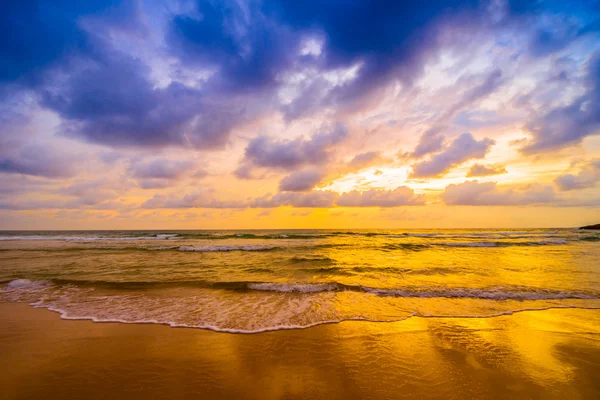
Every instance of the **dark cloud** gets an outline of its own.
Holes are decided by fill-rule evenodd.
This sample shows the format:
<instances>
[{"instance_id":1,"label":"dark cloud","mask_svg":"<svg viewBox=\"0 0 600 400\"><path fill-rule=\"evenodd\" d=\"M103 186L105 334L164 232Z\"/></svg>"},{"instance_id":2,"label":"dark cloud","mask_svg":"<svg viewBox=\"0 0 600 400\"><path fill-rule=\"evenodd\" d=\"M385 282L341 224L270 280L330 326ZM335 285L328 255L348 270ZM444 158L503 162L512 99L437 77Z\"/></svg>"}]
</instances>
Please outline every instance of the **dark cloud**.
<instances>
[{"instance_id":1,"label":"dark cloud","mask_svg":"<svg viewBox=\"0 0 600 400\"><path fill-rule=\"evenodd\" d=\"M467 177L475 177L488 176L501 174L508 173L505 167L501 165L490 165L474 164L467 173Z\"/></svg>"},{"instance_id":2,"label":"dark cloud","mask_svg":"<svg viewBox=\"0 0 600 400\"><path fill-rule=\"evenodd\" d=\"M89 42L87 36L77 23L82 16L99 13L109 8L119 5L123 1L86 1L68 0L59 2L47 0L21 0L17 1L3 1L0 7L0 83L17 82L30 85L39 82L44 71L62 61L67 53L87 53L89 49Z\"/></svg>"},{"instance_id":3,"label":"dark cloud","mask_svg":"<svg viewBox=\"0 0 600 400\"><path fill-rule=\"evenodd\" d=\"M0 7L0 84L25 83L39 95L42 105L58 113L63 120L62 133L91 142L112 146L153 147L173 145L209 149L224 148L235 128L262 115L266 111L279 110L289 120L320 111L327 105L339 107L348 102L356 102L393 80L408 86L423 72L424 63L442 47L451 44L444 34L444 26L453 24L465 31L472 25L488 21L488 7L477 0L425 0L418 2L400 2L356 0L346 2L309 0L301 3L276 0L259 2L215 1L193 0L194 7L161 7L167 10L180 10L175 15L162 11L166 36L159 28L149 33L142 16L151 6L132 0L95 2L68 0L57 3L47 0L4 1ZM177 69L205 75L200 85L185 83L175 73L169 73L170 84L156 84L157 67L135 57L136 52L128 51L132 44L119 45L116 33L136 36L135 46L142 48L138 54L154 53L158 49L174 56ZM463 99L447 111L451 114L491 92L502 82L500 70L491 72L480 84L464 94ZM297 97L285 105L276 97L287 73L313 71L314 79L302 79ZM323 73L349 68L357 66L356 76L338 85L324 82ZM443 142L443 136L426 134L414 155L419 156L438 150ZM320 54L301 54L302 43L313 37L323 43ZM508 18L533 14L535 7L509 4ZM536 48L564 40L540 34ZM594 30L591 24L581 29L586 32Z\"/></svg>"},{"instance_id":4,"label":"dark cloud","mask_svg":"<svg viewBox=\"0 0 600 400\"><path fill-rule=\"evenodd\" d=\"M244 113L231 104L222 106L217 98L206 99L208 94L200 90L177 83L172 83L164 88L156 88L149 76L149 69L139 60L110 48L101 46L96 59L70 71L67 79L43 91L43 105L58 112L65 120L62 129L64 134L97 143L115 146L135 146L152 147L169 145L190 146L198 148L220 148L227 142L231 129L244 118Z\"/></svg>"},{"instance_id":5,"label":"dark cloud","mask_svg":"<svg viewBox=\"0 0 600 400\"><path fill-rule=\"evenodd\" d=\"M600 133L600 54L596 54L588 63L586 83L587 90L585 94L577 98L569 105L555 108L545 113L536 113L527 121L526 126L533 137L532 141L520 150L526 154L533 154L545 151L554 150L580 143L584 137Z\"/></svg>"},{"instance_id":6,"label":"dark cloud","mask_svg":"<svg viewBox=\"0 0 600 400\"><path fill-rule=\"evenodd\" d=\"M185 62L201 66L217 68L218 72L210 86L226 92L256 90L274 86L278 73L287 69L298 50L299 40L298 36L288 34L286 30L282 29L273 21L266 18L254 4L244 7L239 3L234 1L213 2L206 1L195 1L196 10L192 13L178 15L173 18L170 28L169 41L175 54Z\"/></svg>"},{"instance_id":7,"label":"dark cloud","mask_svg":"<svg viewBox=\"0 0 600 400\"><path fill-rule=\"evenodd\" d=\"M445 204L450 205L494 206L501 205L526 205L543 204L555 202L557 199L552 187L538 184L534 184L523 187L515 187L501 188L497 186L495 182L481 182L475 181L466 181L460 184L452 184L446 187L441 197Z\"/></svg>"},{"instance_id":8,"label":"dark cloud","mask_svg":"<svg viewBox=\"0 0 600 400\"><path fill-rule=\"evenodd\" d=\"M140 25L141 3L133 0L98 2L69 0L58 3L47 1L25 1L4 3L0 7L0 83L22 83L34 89L42 105L58 113L63 120L61 132L72 137L110 146L153 147L170 145L189 146L208 149L219 148L225 145L233 128L247 119L247 105L236 105L233 96L208 88L200 89L174 82L165 87L157 85L151 77L148 66L128 52L117 48L111 36L113 30L124 32L133 31L135 26ZM151 35L140 29L149 40Z\"/></svg>"},{"instance_id":9,"label":"dark cloud","mask_svg":"<svg viewBox=\"0 0 600 400\"><path fill-rule=\"evenodd\" d=\"M471 159L483 158L495 143L493 139L485 138L479 141L475 140L470 133L464 133L455 139L445 148L440 152L432 156L431 159L413 165L413 169L410 176L414 178L441 176L448 172L450 169Z\"/></svg>"},{"instance_id":10,"label":"dark cloud","mask_svg":"<svg viewBox=\"0 0 600 400\"><path fill-rule=\"evenodd\" d=\"M427 0L419 2L357 1L342 2L336 1L304 1L300 4L276 0L264 2L263 8L264 12L294 30L302 32L320 32L324 38L324 53L325 65L330 68L347 67L357 62L363 62L359 75L352 85L344 90L345 95L359 94L371 89L389 78L392 74L407 81L413 78L419 73L423 56L438 44L438 38L432 27L433 23L443 17L454 14L458 11L466 12L476 10L478 1L449 1ZM428 42L421 41L423 34L428 36Z\"/></svg>"},{"instance_id":11,"label":"dark cloud","mask_svg":"<svg viewBox=\"0 0 600 400\"><path fill-rule=\"evenodd\" d=\"M535 57L543 57L560 51L564 49L574 41L586 35L593 33L597 33L600 29L600 25L597 19L591 18L591 22L586 21L586 18L574 17L576 15L587 14L591 16L594 12L593 7L595 2L596 14L599 10L598 1L573 1L566 3L560 4L558 9L554 8L559 4L551 4L554 2L545 2L547 7L544 11L549 12L551 16L546 18L541 23L538 17L535 30L530 40L528 49L531 55Z\"/></svg>"},{"instance_id":12,"label":"dark cloud","mask_svg":"<svg viewBox=\"0 0 600 400\"><path fill-rule=\"evenodd\" d=\"M556 183L560 190L566 191L580 189L595 187L600 181L600 159L594 159L581 167L578 173L572 175L571 173L562 175L556 178L554 182Z\"/></svg>"}]
</instances>

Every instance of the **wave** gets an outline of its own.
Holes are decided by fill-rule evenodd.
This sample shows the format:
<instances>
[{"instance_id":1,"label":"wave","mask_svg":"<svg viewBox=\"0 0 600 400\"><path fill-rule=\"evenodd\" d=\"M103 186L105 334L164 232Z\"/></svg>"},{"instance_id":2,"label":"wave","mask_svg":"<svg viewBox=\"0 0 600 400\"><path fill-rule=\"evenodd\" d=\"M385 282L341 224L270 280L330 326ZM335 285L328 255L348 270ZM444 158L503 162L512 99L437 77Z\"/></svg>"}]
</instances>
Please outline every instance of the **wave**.
<instances>
[{"instance_id":1,"label":"wave","mask_svg":"<svg viewBox=\"0 0 600 400\"><path fill-rule=\"evenodd\" d=\"M242 333L255 333L288 329L301 329L319 325L351 321L396 322L415 317L432 318L487 318L519 312L560 308L571 308L598 309L598 302L579 299L598 299L590 294L523 287L475 289L471 288L437 288L433 287L384 289L359 286L347 286L334 282L300 282L294 283L272 282L220 282L219 288L233 288L244 293L205 290L189 291L175 290L105 291L95 286L87 287L64 282L15 279L0 288L0 301L28 303L34 307L58 312L63 319L80 319L102 322L161 324L177 327L208 329L219 332ZM437 297L482 299L485 303L428 302L402 301L400 297ZM557 304L556 299L575 299ZM361 292L357 293L337 293L342 291ZM503 300L519 300L509 302Z\"/></svg>"},{"instance_id":2,"label":"wave","mask_svg":"<svg viewBox=\"0 0 600 400\"><path fill-rule=\"evenodd\" d=\"M587 236L579 238L579 240L584 241L595 242L600 241L600 236Z\"/></svg>"},{"instance_id":3,"label":"wave","mask_svg":"<svg viewBox=\"0 0 600 400\"><path fill-rule=\"evenodd\" d=\"M249 284L248 289L254 290L309 293L335 291L353 291L364 292L378 296L410 298L462 298L496 300L549 300L572 299L597 299L598 297L587 293L579 292L573 292L545 289L535 289L531 288L525 289L493 288L484 289L464 288L390 288L377 288L362 286L351 286L333 282L331 283L273 283Z\"/></svg>"},{"instance_id":4,"label":"wave","mask_svg":"<svg viewBox=\"0 0 600 400\"><path fill-rule=\"evenodd\" d=\"M179 247L179 251L186 252L218 252L241 251L269 251L278 249L278 247L270 246L262 246L244 245L240 246L230 245L210 245L208 246L183 246Z\"/></svg>"},{"instance_id":5,"label":"wave","mask_svg":"<svg viewBox=\"0 0 600 400\"><path fill-rule=\"evenodd\" d=\"M472 288L456 287L414 286L389 288L381 287L371 287L360 285L350 285L337 282L268 282L234 281L211 282L203 281L173 281L169 282L135 281L120 282L116 281L93 281L56 279L52 280L37 280L17 279L5 283L7 289L22 289L35 288L49 284L79 286L104 286L123 289L142 288L180 287L189 286L203 288L242 291L258 291L288 293L306 293L339 292L351 291L370 294L382 297L415 298L443 298L499 300L550 300L573 299L600 299L599 294L582 291L569 291L521 286L507 287Z\"/></svg>"},{"instance_id":6,"label":"wave","mask_svg":"<svg viewBox=\"0 0 600 400\"><path fill-rule=\"evenodd\" d=\"M325 256L321 256L315 255L317 256L297 256L293 257L287 261L288 263L293 264L305 263L324 264L333 264L337 262L333 259Z\"/></svg>"},{"instance_id":7,"label":"wave","mask_svg":"<svg viewBox=\"0 0 600 400\"><path fill-rule=\"evenodd\" d=\"M142 252L151 251L160 251L177 250L182 246L176 245L178 246L162 246L140 247L126 246L120 247L98 246L75 247L39 248L14 248L0 249L0 252L10 252L14 251L25 252L79 252L102 251L110 252L131 251L138 251Z\"/></svg>"},{"instance_id":8,"label":"wave","mask_svg":"<svg viewBox=\"0 0 600 400\"><path fill-rule=\"evenodd\" d=\"M85 241L124 241L147 240L169 240L178 238L178 234L157 234L153 236L66 236L56 235L52 236L48 235L35 235L13 236L0 236L0 241Z\"/></svg>"},{"instance_id":9,"label":"wave","mask_svg":"<svg viewBox=\"0 0 600 400\"><path fill-rule=\"evenodd\" d=\"M416 243L388 243L390 244L385 244L381 246L382 251L383 250L401 250L418 251L430 248L430 245L426 244Z\"/></svg>"},{"instance_id":10,"label":"wave","mask_svg":"<svg viewBox=\"0 0 600 400\"><path fill-rule=\"evenodd\" d=\"M407 316L399 318L378 319L361 317L351 317L335 319L323 320L302 324L280 324L258 328L246 329L229 328L213 324L189 324L166 320L162 321L154 319L134 319L112 318L103 318L91 315L86 315L74 316L67 310L42 304L31 304L35 308L44 308L48 310L59 314L61 319L66 320L87 320L96 323L144 324L157 325L164 325L174 328L185 328L209 330L213 332L235 334L256 334L288 330L302 330L324 325L331 325L349 322L392 323L398 323L413 318L421 318L434 319L438 318L451 319L481 319L494 318L502 316L509 316L518 313L544 311L555 309L571 309L596 310L600 308L591 306L590 307L569 305L554 305L542 307L528 307L492 313L485 315L447 315L431 313L414 312Z\"/></svg>"},{"instance_id":11,"label":"wave","mask_svg":"<svg viewBox=\"0 0 600 400\"><path fill-rule=\"evenodd\" d=\"M246 286L251 290L262 291L287 292L310 293L334 291L339 290L339 284L333 283L251 283Z\"/></svg>"},{"instance_id":12,"label":"wave","mask_svg":"<svg viewBox=\"0 0 600 400\"><path fill-rule=\"evenodd\" d=\"M390 267L354 267L349 270L353 272L364 273L380 273L406 275L444 275L455 274L463 272L460 268L455 268L433 267L421 269L413 269ZM468 271L472 274L478 271Z\"/></svg>"},{"instance_id":13,"label":"wave","mask_svg":"<svg viewBox=\"0 0 600 400\"><path fill-rule=\"evenodd\" d=\"M535 241L519 242L491 242L487 241L471 242L448 242L434 243L438 246L449 247L481 247L485 248L490 247L499 247L522 246L535 246L558 245L565 245L569 243L567 240L558 239L554 240Z\"/></svg>"},{"instance_id":14,"label":"wave","mask_svg":"<svg viewBox=\"0 0 600 400\"><path fill-rule=\"evenodd\" d=\"M354 275L351 269L344 268L338 267L316 267L314 268L305 268L301 269L301 271L312 274L335 275Z\"/></svg>"},{"instance_id":15,"label":"wave","mask_svg":"<svg viewBox=\"0 0 600 400\"><path fill-rule=\"evenodd\" d=\"M275 239L317 239L332 236L326 233L307 234L291 233L264 234L242 233L227 234L211 233L179 233L179 237L187 239L205 239L212 240L235 239L262 239L266 240Z\"/></svg>"},{"instance_id":16,"label":"wave","mask_svg":"<svg viewBox=\"0 0 600 400\"><path fill-rule=\"evenodd\" d=\"M299 330L306 329L322 325L336 324L348 321L383 322L399 322L405 319L381 321L362 318L348 318L333 320L316 321L312 323L304 324L275 325L262 328L246 329L241 329L227 328L216 325L192 324L179 323L171 321L164 321L140 319L129 320L114 318L100 318L92 316L71 316L68 311L60 308L38 305L34 305L35 308L45 308L50 311L58 313L63 320L87 320L97 323L145 324L158 325L166 325L172 328L191 328L209 330L214 332L236 334L255 334L287 330Z\"/></svg>"}]
</instances>

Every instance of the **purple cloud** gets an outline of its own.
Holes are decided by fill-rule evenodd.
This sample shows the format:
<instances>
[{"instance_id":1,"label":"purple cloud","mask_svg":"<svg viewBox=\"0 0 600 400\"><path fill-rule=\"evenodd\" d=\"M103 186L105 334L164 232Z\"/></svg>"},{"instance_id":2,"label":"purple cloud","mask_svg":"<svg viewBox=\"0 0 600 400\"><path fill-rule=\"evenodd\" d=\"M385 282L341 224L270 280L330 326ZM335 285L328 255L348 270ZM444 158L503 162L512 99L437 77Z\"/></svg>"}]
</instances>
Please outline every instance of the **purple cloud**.
<instances>
[{"instance_id":1,"label":"purple cloud","mask_svg":"<svg viewBox=\"0 0 600 400\"><path fill-rule=\"evenodd\" d=\"M432 177L444 175L452 168L469 160L474 159L483 158L495 143L493 139L485 138L479 141L475 140L470 133L464 133L455 139L445 148L440 152L431 157L431 159L413 165L413 169L410 177L415 178Z\"/></svg>"},{"instance_id":2,"label":"purple cloud","mask_svg":"<svg viewBox=\"0 0 600 400\"><path fill-rule=\"evenodd\" d=\"M279 185L279 191L293 191L295 192L311 190L324 179L325 173L317 169L310 169L308 170L303 170L295 172L283 178Z\"/></svg>"},{"instance_id":3,"label":"purple cloud","mask_svg":"<svg viewBox=\"0 0 600 400\"><path fill-rule=\"evenodd\" d=\"M526 154L534 154L546 151L559 149L578 144L586 137L600 133L600 54L597 54L588 61L586 81L586 93L576 98L570 105L558 107L544 113L536 113L527 121L526 126L533 137L532 141L520 150Z\"/></svg>"},{"instance_id":4,"label":"purple cloud","mask_svg":"<svg viewBox=\"0 0 600 400\"><path fill-rule=\"evenodd\" d=\"M561 191L566 191L589 188L595 187L600 180L600 159L595 159L583 165L583 166L577 174L567 174L559 176L554 181Z\"/></svg>"},{"instance_id":5,"label":"purple cloud","mask_svg":"<svg viewBox=\"0 0 600 400\"><path fill-rule=\"evenodd\" d=\"M445 204L450 205L494 206L503 205L526 205L545 204L555 202L557 199L552 187L538 184L531 185L520 188L501 188L497 186L495 182L481 182L475 181L466 181L460 184L452 184L446 187L441 197Z\"/></svg>"},{"instance_id":6,"label":"purple cloud","mask_svg":"<svg viewBox=\"0 0 600 400\"><path fill-rule=\"evenodd\" d=\"M361 192L356 190L342 194L336 203L338 206L347 207L391 207L404 206L421 205L425 204L424 195L415 195L413 190L405 186L400 186L393 190L372 189Z\"/></svg>"},{"instance_id":7,"label":"purple cloud","mask_svg":"<svg viewBox=\"0 0 600 400\"><path fill-rule=\"evenodd\" d=\"M505 167L501 165L483 165L478 163L473 165L467 173L467 177L474 177L489 176L508 173Z\"/></svg>"},{"instance_id":8,"label":"purple cloud","mask_svg":"<svg viewBox=\"0 0 600 400\"><path fill-rule=\"evenodd\" d=\"M348 134L343 125L337 124L333 129L314 134L310 139L299 138L294 140L277 140L264 136L260 136L252 140L246 148L240 167L235 173L239 178L247 178L251 176L250 171L255 168L271 168L289 171L309 165L321 165L327 163L332 157L331 149L346 138Z\"/></svg>"}]
</instances>

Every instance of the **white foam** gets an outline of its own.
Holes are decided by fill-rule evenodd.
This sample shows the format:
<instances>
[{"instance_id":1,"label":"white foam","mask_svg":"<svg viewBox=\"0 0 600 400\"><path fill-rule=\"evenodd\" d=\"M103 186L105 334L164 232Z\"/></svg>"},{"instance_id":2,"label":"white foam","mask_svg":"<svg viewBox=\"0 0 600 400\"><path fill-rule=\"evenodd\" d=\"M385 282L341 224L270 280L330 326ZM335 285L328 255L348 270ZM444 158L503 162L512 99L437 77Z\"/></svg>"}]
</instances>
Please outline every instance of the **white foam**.
<instances>
[{"instance_id":1,"label":"white foam","mask_svg":"<svg viewBox=\"0 0 600 400\"><path fill-rule=\"evenodd\" d=\"M51 284L46 281L32 281L25 279L17 279L7 284L8 288L0 293L7 301L27 303L36 308L44 308L60 313L62 319L90 320L96 322L111 322L133 324L163 324L174 327L198 328L231 333L254 333L292 329L302 329L318 325L352 320L359 321L388 322L398 321L414 316L450 318L483 318L509 314L523 310L552 306L586 308L596 307L597 302L583 302L578 299L599 299L579 292L565 292L523 287L478 289L470 288L433 288L429 287L384 289L363 287L354 287L352 292L334 293L345 286L332 282L310 283L254 283L248 285L250 289L264 292L231 292L201 288L183 292L163 291L124 292L120 293L102 291L97 288L86 286ZM448 308L435 306L429 309L427 300L421 305L412 300L407 303L399 299L389 299L384 296L409 297L423 297L476 298L486 302L477 302L474 307L462 307L472 303L448 301ZM505 302L496 300L555 300L564 298L577 300L560 302Z\"/></svg>"},{"instance_id":2,"label":"white foam","mask_svg":"<svg viewBox=\"0 0 600 400\"><path fill-rule=\"evenodd\" d=\"M403 321L416 315L414 314L401 318L387 320L369 319L360 317L352 318L343 318L332 320L323 320L305 324L283 324L251 329L237 329L220 327L216 325L178 323L173 321L160 321L153 319L145 319L129 320L117 318L100 318L93 316L70 316L67 311L56 307L41 305L33 305L34 308L45 308L53 312L60 314L60 318L64 320L89 320L96 323L110 323L133 324L149 324L166 325L175 328L190 328L210 330L215 332L239 334L253 334L285 330L299 330L314 327L321 325L338 324L343 322L358 321L382 323L399 322Z\"/></svg>"},{"instance_id":3,"label":"white foam","mask_svg":"<svg viewBox=\"0 0 600 400\"><path fill-rule=\"evenodd\" d=\"M273 246L247 245L235 246L237 245L208 245L204 246L183 246L179 247L179 251L188 252L217 252L240 251L261 251L270 250L276 248Z\"/></svg>"},{"instance_id":4,"label":"white foam","mask_svg":"<svg viewBox=\"0 0 600 400\"><path fill-rule=\"evenodd\" d=\"M27 279L17 279L8 283L7 286L9 288L20 288L29 287L35 283Z\"/></svg>"},{"instance_id":5,"label":"white foam","mask_svg":"<svg viewBox=\"0 0 600 400\"><path fill-rule=\"evenodd\" d=\"M166 240L173 239L179 235L175 234L157 234L156 237L156 239L161 240Z\"/></svg>"},{"instance_id":6,"label":"white foam","mask_svg":"<svg viewBox=\"0 0 600 400\"><path fill-rule=\"evenodd\" d=\"M526 308L502 311L485 315L475 315L471 314L457 315L446 315L415 312L404 317L385 319L373 319L361 317L354 317L329 320L324 320L303 324L279 324L251 329L244 329L226 328L211 324L189 324L166 320L162 321L154 319L141 319L101 318L90 315L72 316L66 310L56 307L45 305L31 305L35 308L45 308L50 311L58 313L63 320L89 320L96 323L146 324L166 325L175 328L191 328L209 330L222 333L243 334L253 334L284 330L296 330L305 329L321 325L336 324L355 321L361 322L384 323L395 323L405 321L411 318L470 318L468 319L493 318L503 316L512 315L516 313L542 311L554 309L587 309L594 310L600 308L591 306L590 307L566 305L557 305L535 308Z\"/></svg>"}]
</instances>

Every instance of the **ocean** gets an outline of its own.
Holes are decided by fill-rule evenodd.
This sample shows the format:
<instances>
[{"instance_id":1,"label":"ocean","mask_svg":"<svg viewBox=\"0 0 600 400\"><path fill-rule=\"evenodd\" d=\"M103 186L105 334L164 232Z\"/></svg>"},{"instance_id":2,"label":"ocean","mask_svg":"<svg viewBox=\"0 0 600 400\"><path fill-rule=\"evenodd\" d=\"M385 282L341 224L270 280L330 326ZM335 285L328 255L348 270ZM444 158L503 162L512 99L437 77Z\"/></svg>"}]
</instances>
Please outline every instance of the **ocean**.
<instances>
[{"instance_id":1,"label":"ocean","mask_svg":"<svg viewBox=\"0 0 600 400\"><path fill-rule=\"evenodd\" d=\"M485 318L531 310L558 308L600 309L600 233L575 229L461 230L369 230L155 231L96 231L0 232L0 302L17 302L57 312L64 319L80 319L104 322L163 324L233 333L255 333L274 330L307 328L315 325L354 321L393 322L414 318Z\"/></svg>"}]
</instances>

